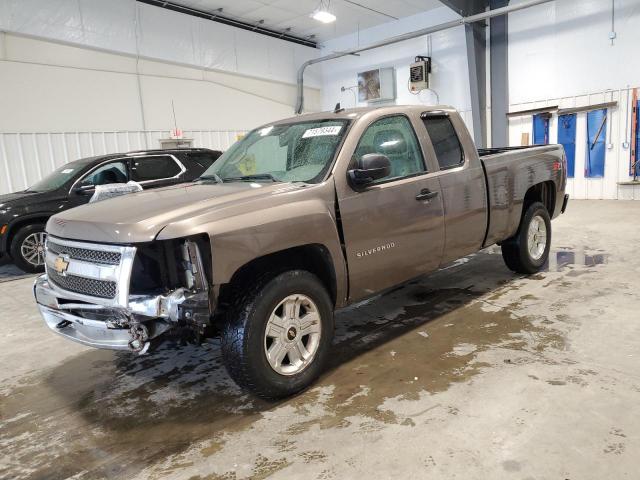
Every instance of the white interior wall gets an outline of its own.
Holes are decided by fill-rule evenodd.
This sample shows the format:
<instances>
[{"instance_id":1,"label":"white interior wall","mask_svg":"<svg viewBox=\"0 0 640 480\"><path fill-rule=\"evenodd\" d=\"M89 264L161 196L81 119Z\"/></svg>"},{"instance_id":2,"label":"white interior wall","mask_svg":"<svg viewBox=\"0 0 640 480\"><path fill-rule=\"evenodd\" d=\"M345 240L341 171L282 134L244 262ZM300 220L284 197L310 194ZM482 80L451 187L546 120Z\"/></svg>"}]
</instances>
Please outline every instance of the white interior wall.
<instances>
[{"instance_id":1,"label":"white interior wall","mask_svg":"<svg viewBox=\"0 0 640 480\"><path fill-rule=\"evenodd\" d=\"M569 179L567 191L574 198L605 199L640 199L640 187L618 184L629 181L630 150L622 145L630 133L625 131L626 117L630 115L630 107L627 103L627 87L640 84L640 58L637 54L638 28L640 21L640 3L636 0L616 0L615 5L614 29L617 35L612 45L608 35L611 30L611 0L561 0L511 14L509 18L509 80L510 110L514 111L556 105L565 108L617 101L619 106L608 111L608 127L606 141L611 146L606 150L604 179L584 178L586 151L586 112L577 115L575 179ZM528 132L532 141L532 116L510 118L510 145L520 145L521 133ZM550 142L557 142L557 116L553 115L550 127Z\"/></svg>"},{"instance_id":2,"label":"white interior wall","mask_svg":"<svg viewBox=\"0 0 640 480\"><path fill-rule=\"evenodd\" d=\"M144 58L280 81L294 84L297 66L318 54L319 50L204 19L129 0L0 0L0 30L8 32ZM310 86L318 86L317 78L311 73L306 83Z\"/></svg>"},{"instance_id":3,"label":"white interior wall","mask_svg":"<svg viewBox=\"0 0 640 480\"><path fill-rule=\"evenodd\" d=\"M338 101L343 107L366 106L354 99L353 89L341 93L341 87L351 87L357 85L357 73L379 67L394 67L396 76L397 104L423 104L427 105L444 104L453 106L461 112L467 125L471 131L470 98L464 27L458 27L430 35L431 51L429 51L429 41L426 36L362 53L358 56L349 56L312 66L309 70L320 69L322 76L322 109L332 109ZM322 55L370 44L383 39L459 18L453 11L446 7L441 7L427 12L404 18L326 42L322 46ZM416 55L432 55L431 86L438 96L426 90L419 95L412 95L408 89L409 67Z\"/></svg>"},{"instance_id":4,"label":"white interior wall","mask_svg":"<svg viewBox=\"0 0 640 480\"><path fill-rule=\"evenodd\" d=\"M194 131L194 146L226 149L238 134L264 123L293 115L296 88L291 84L148 60L137 60L133 57L9 34L0 34L0 111L8 113L0 116L0 165L4 174L0 176L0 193L25 188L65 162L92 155L137 149L159 147L158 137L167 137L174 125L171 101L174 102L178 126L188 132ZM315 109L319 108L320 96L318 89L306 88L307 106Z\"/></svg>"}]
</instances>

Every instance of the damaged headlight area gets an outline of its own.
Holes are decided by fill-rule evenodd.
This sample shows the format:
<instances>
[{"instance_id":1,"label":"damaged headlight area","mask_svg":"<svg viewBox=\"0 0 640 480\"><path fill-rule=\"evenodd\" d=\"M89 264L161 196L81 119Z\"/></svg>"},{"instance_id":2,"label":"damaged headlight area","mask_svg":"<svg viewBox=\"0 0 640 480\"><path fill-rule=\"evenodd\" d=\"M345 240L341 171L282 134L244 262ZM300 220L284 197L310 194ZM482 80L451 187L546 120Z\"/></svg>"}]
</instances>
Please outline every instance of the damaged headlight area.
<instances>
[{"instance_id":1,"label":"damaged headlight area","mask_svg":"<svg viewBox=\"0 0 640 480\"><path fill-rule=\"evenodd\" d=\"M178 330L200 336L210 324L215 305L212 293L211 251L208 238L203 236L139 244L134 247L126 246L100 245L64 240L51 237L47 240L46 273L35 281L34 293L45 322L54 331L74 341L99 348L130 350L144 354L149 348L152 340L170 330Z\"/></svg>"}]
</instances>

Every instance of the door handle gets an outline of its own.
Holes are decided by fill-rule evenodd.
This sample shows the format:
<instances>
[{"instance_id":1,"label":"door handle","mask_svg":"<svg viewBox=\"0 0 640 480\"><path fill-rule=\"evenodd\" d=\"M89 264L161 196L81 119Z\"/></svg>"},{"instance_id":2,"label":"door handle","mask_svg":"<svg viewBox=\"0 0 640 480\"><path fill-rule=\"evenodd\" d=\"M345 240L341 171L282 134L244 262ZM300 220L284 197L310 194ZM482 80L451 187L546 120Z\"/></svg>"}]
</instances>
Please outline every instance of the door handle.
<instances>
[{"instance_id":1,"label":"door handle","mask_svg":"<svg viewBox=\"0 0 640 480\"><path fill-rule=\"evenodd\" d=\"M431 191L428 189L424 189L415 197L417 201L429 200L436 197L439 193L436 191Z\"/></svg>"}]
</instances>

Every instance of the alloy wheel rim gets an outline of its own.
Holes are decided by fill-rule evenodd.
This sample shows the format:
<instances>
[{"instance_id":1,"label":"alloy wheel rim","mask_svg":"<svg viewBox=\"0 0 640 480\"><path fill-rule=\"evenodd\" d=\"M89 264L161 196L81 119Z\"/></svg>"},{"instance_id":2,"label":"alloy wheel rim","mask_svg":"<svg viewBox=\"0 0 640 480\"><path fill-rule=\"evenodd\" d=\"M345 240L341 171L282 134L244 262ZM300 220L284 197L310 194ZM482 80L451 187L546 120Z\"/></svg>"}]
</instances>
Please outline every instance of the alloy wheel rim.
<instances>
[{"instance_id":1,"label":"alloy wheel rim","mask_svg":"<svg viewBox=\"0 0 640 480\"><path fill-rule=\"evenodd\" d=\"M29 235L24 239L21 245L21 255L28 263L36 267L44 265L45 261L45 246L46 234L43 232L37 232Z\"/></svg>"},{"instance_id":2,"label":"alloy wheel rim","mask_svg":"<svg viewBox=\"0 0 640 480\"><path fill-rule=\"evenodd\" d=\"M315 303L308 296L300 294L294 294L286 297L274 308L267 322L264 337L264 349L267 360L272 369L282 375L294 375L300 373L311 364L318 350L322 333L319 309Z\"/></svg>"},{"instance_id":3,"label":"alloy wheel rim","mask_svg":"<svg viewBox=\"0 0 640 480\"><path fill-rule=\"evenodd\" d=\"M541 216L537 215L530 221L528 232L528 242L527 242L529 254L533 260L540 260L545 251L547 242L547 231L546 224Z\"/></svg>"}]
</instances>

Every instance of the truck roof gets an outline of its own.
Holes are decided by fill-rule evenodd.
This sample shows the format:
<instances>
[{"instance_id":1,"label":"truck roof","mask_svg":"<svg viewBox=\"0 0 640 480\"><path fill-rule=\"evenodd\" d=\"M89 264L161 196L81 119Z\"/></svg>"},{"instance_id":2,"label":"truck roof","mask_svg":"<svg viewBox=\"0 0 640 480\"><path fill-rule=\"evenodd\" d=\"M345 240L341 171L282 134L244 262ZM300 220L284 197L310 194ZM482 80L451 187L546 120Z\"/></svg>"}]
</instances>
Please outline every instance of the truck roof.
<instances>
[{"instance_id":1,"label":"truck roof","mask_svg":"<svg viewBox=\"0 0 640 480\"><path fill-rule=\"evenodd\" d=\"M278 124L285 124L293 122L339 119L355 120L369 114L374 113L378 116L414 111L426 112L427 111L439 111L452 112L456 111L453 107L446 105L429 106L425 105L388 105L386 106L374 106L343 109L336 111L326 111L314 113L310 113L287 118L279 121L267 124L267 125Z\"/></svg>"}]
</instances>

